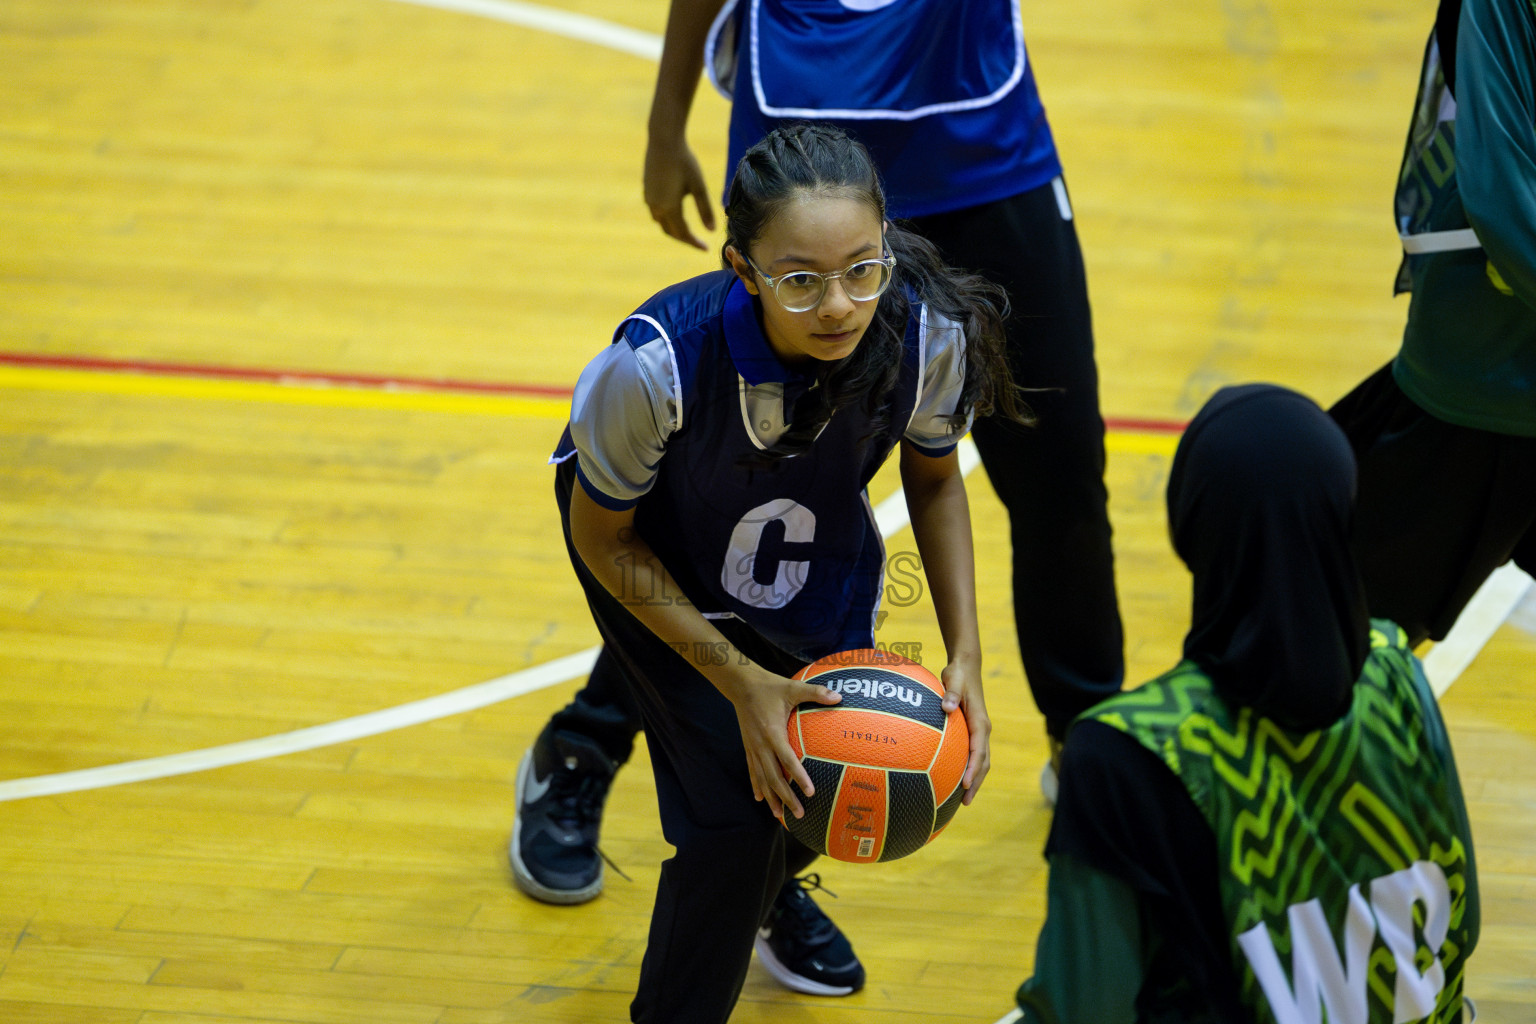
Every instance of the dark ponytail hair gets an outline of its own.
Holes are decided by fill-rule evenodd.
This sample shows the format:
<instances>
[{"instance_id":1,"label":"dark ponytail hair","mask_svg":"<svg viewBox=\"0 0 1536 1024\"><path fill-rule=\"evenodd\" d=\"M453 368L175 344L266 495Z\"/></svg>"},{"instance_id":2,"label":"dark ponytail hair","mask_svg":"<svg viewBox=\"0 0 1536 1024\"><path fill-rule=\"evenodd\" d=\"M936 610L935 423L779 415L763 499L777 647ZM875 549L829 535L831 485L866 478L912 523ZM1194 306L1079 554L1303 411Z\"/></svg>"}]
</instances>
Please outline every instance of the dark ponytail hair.
<instances>
[{"instance_id":1,"label":"dark ponytail hair","mask_svg":"<svg viewBox=\"0 0 1536 1024\"><path fill-rule=\"evenodd\" d=\"M786 433L763 455L773 460L805 452L835 411L858 402L873 421L872 436L888 427L889 409L902 361L904 338L913 303L923 304L961 326L966 340L965 380L952 423L962 423L973 406L978 416L995 412L1021 423L1033 423L1033 416L1021 399L1005 358L1003 321L1007 314L1006 292L980 276L946 267L935 245L911 231L892 224L885 234L887 248L896 259L891 285L879 300L872 322L852 355L818 368L820 386L807 390L795 405ZM886 200L874 163L865 147L838 128L826 124L792 123L775 129L744 153L737 165L727 197L725 246L744 255L788 202L802 194L845 197L865 202L884 224L886 217Z\"/></svg>"}]
</instances>

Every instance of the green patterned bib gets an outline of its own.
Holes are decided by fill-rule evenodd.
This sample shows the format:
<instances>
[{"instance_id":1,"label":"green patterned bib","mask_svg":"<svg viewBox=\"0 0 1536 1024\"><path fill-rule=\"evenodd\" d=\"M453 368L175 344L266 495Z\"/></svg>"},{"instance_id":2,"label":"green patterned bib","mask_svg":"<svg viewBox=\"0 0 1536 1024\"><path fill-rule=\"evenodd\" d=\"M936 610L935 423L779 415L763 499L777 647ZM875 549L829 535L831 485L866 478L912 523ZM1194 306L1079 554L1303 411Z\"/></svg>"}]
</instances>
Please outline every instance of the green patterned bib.
<instances>
[{"instance_id":1,"label":"green patterned bib","mask_svg":"<svg viewBox=\"0 0 1536 1024\"><path fill-rule=\"evenodd\" d=\"M1469 836L1460 833L1452 807L1461 805L1442 754L1434 749L1421 701L1434 701L1417 673L1402 630L1390 622L1374 621L1371 650L1348 715L1324 731L1291 733L1245 708L1232 711L1218 698L1208 677L1189 661L1146 685L1108 700L1083 716L1126 732L1155 754L1177 775L1215 833L1222 870L1221 895L1242 997L1257 1021L1284 1024L1383 1024L1424 1019L1450 1024L1460 1018L1464 959L1472 938L1465 914Z\"/></svg>"}]
</instances>

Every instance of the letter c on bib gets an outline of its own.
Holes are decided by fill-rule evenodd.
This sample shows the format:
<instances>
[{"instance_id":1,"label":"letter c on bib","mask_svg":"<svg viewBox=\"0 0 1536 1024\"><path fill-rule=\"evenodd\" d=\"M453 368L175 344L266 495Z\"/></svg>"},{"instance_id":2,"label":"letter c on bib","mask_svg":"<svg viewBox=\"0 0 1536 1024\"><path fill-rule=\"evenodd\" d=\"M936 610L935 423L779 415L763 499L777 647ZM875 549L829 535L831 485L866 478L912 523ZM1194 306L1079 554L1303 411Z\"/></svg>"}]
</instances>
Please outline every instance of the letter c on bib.
<instances>
[{"instance_id":1,"label":"letter c on bib","mask_svg":"<svg viewBox=\"0 0 1536 1024\"><path fill-rule=\"evenodd\" d=\"M809 545L815 534L815 514L787 497L757 506L745 514L734 527L721 573L721 583L727 593L744 604L765 609L782 609L800 592L807 580L810 561L788 557L801 545ZM770 531L771 524L780 524Z\"/></svg>"}]
</instances>

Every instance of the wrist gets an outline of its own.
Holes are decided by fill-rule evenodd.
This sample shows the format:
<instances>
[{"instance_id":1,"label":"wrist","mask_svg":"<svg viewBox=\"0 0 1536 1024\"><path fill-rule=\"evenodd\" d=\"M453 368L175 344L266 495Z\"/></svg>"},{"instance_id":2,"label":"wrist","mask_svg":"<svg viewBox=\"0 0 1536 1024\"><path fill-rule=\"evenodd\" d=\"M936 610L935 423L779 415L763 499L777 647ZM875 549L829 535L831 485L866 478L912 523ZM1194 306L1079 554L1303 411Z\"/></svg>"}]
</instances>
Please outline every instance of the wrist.
<instances>
[{"instance_id":1,"label":"wrist","mask_svg":"<svg viewBox=\"0 0 1536 1024\"><path fill-rule=\"evenodd\" d=\"M759 686L767 672L744 656L732 646L726 645L726 655L712 659L708 664L695 664L699 671L719 692L734 704L739 704Z\"/></svg>"},{"instance_id":2,"label":"wrist","mask_svg":"<svg viewBox=\"0 0 1536 1024\"><path fill-rule=\"evenodd\" d=\"M647 122L648 137L654 142L661 141L672 143L680 143L685 139L687 122L691 104L658 93L653 99Z\"/></svg>"},{"instance_id":3,"label":"wrist","mask_svg":"<svg viewBox=\"0 0 1536 1024\"><path fill-rule=\"evenodd\" d=\"M981 653L978 643L974 645L969 644L953 646L946 645L947 662L951 666L971 671L979 672L981 664Z\"/></svg>"}]
</instances>

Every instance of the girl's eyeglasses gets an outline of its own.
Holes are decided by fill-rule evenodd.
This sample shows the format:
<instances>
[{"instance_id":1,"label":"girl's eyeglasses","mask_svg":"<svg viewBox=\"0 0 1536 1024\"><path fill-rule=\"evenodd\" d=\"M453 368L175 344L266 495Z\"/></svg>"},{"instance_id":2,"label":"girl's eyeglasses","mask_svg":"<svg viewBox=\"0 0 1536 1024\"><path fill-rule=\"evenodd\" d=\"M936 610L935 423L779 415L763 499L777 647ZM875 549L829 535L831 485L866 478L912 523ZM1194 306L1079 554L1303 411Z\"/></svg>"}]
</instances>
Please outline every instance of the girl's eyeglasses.
<instances>
[{"instance_id":1,"label":"girl's eyeglasses","mask_svg":"<svg viewBox=\"0 0 1536 1024\"><path fill-rule=\"evenodd\" d=\"M843 290L851 300L861 302L871 301L879 297L889 286L896 259L893 255L856 262L840 271L825 274L809 271L793 271L774 277L767 275L743 253L743 258L754 271L763 278L782 307L788 312L803 312L817 307L824 297L828 283L834 279L841 279Z\"/></svg>"}]
</instances>

